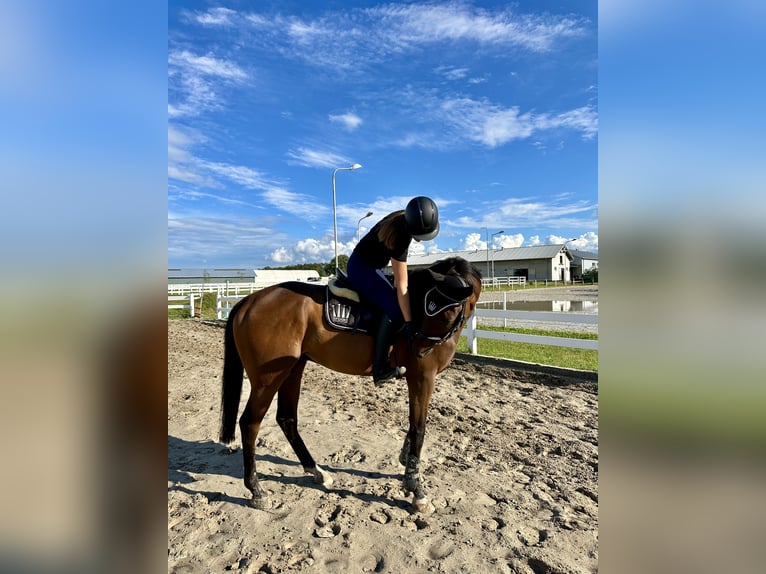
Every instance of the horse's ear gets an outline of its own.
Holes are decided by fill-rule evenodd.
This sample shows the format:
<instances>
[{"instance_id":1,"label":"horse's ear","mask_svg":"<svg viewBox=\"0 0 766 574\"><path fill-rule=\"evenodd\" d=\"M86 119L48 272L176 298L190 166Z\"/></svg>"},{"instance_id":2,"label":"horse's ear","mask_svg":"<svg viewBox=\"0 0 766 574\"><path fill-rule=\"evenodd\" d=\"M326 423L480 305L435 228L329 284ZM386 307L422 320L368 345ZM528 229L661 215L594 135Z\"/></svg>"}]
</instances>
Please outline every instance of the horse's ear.
<instances>
[{"instance_id":1,"label":"horse's ear","mask_svg":"<svg viewBox=\"0 0 766 574\"><path fill-rule=\"evenodd\" d=\"M427 270L431 277L434 283L439 284L444 282L446 276L440 273L434 271L430 269L427 269Z\"/></svg>"},{"instance_id":2,"label":"horse's ear","mask_svg":"<svg viewBox=\"0 0 766 574\"><path fill-rule=\"evenodd\" d=\"M446 295L452 299L458 301L465 300L473 294L473 286L460 276L450 274L450 275L441 275L441 281L438 282L438 288Z\"/></svg>"},{"instance_id":3,"label":"horse's ear","mask_svg":"<svg viewBox=\"0 0 766 574\"><path fill-rule=\"evenodd\" d=\"M454 291L456 298L461 299L459 300L467 299L473 294L474 290L472 285L471 285L461 278L460 279L463 284Z\"/></svg>"}]
</instances>

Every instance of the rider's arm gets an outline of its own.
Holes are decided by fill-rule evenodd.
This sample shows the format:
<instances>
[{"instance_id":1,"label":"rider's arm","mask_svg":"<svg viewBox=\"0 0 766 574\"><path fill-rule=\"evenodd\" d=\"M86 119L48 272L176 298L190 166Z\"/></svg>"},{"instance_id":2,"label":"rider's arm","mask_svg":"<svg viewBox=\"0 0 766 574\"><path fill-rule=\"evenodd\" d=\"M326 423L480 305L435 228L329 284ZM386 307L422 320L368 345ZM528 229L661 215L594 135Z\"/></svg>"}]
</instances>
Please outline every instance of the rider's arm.
<instances>
[{"instance_id":1,"label":"rider's arm","mask_svg":"<svg viewBox=\"0 0 766 574\"><path fill-rule=\"evenodd\" d=\"M392 258L391 262L394 276L394 283L397 295L397 299L405 321L410 322L412 319L408 289L408 279L407 266L406 262L396 260Z\"/></svg>"}]
</instances>

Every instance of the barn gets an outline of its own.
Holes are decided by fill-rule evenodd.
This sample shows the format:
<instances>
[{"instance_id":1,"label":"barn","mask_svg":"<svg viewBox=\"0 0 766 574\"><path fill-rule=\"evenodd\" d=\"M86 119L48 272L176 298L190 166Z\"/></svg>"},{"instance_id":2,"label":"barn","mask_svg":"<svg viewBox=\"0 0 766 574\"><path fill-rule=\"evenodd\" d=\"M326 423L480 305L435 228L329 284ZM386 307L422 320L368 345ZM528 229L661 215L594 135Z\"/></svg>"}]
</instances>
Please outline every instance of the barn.
<instances>
[{"instance_id":1,"label":"barn","mask_svg":"<svg viewBox=\"0 0 766 574\"><path fill-rule=\"evenodd\" d=\"M216 284L221 285L244 284L260 289L275 284L287 281L320 282L320 276L316 270L274 270L227 268L216 268L214 269L168 269L168 285L187 285Z\"/></svg>"},{"instance_id":2,"label":"barn","mask_svg":"<svg viewBox=\"0 0 766 574\"><path fill-rule=\"evenodd\" d=\"M572 273L573 254L565 244L554 244L537 246L483 250L433 253L421 255L411 255L408 259L408 268L415 269L427 267L441 259L452 256L459 256L469 261L479 269L485 279L504 277L523 277L528 281L571 281L574 277Z\"/></svg>"}]
</instances>

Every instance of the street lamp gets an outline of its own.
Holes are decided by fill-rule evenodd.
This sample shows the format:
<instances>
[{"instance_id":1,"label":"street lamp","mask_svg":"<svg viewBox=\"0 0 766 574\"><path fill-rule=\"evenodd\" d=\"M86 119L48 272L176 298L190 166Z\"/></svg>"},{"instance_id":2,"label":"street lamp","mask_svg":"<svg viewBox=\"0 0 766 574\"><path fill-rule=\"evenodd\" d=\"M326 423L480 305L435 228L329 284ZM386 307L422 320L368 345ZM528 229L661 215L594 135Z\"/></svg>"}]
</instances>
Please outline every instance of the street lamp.
<instances>
[{"instance_id":1,"label":"street lamp","mask_svg":"<svg viewBox=\"0 0 766 574\"><path fill-rule=\"evenodd\" d=\"M480 229L485 229L486 233L487 240L486 255L486 265L487 273L490 274L490 263L489 252L490 238L489 231L487 227L483 227ZM493 237L496 235L503 234L505 230L500 230L500 231L493 233L492 236ZM492 276L493 280L494 283L494 276Z\"/></svg>"},{"instance_id":2,"label":"street lamp","mask_svg":"<svg viewBox=\"0 0 766 574\"><path fill-rule=\"evenodd\" d=\"M362 167L362 165L355 162L352 166L346 167L335 168L332 174L333 209L334 231L334 247L336 276L338 273L338 239L337 228L336 205L336 197L335 176L338 170L354 170Z\"/></svg>"},{"instance_id":3,"label":"street lamp","mask_svg":"<svg viewBox=\"0 0 766 574\"><path fill-rule=\"evenodd\" d=\"M373 215L373 211L369 211L366 215L359 219L357 229L357 243L359 242L360 238L360 225L362 220L369 217Z\"/></svg>"}]
</instances>

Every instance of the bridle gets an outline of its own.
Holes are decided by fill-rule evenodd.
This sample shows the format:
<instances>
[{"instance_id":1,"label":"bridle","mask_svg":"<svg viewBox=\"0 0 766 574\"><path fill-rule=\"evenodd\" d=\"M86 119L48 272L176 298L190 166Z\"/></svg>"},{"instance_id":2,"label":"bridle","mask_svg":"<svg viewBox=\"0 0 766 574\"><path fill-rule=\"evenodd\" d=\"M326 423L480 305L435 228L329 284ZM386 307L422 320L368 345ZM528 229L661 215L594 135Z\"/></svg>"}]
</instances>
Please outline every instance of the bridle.
<instances>
[{"instance_id":1,"label":"bridle","mask_svg":"<svg viewBox=\"0 0 766 574\"><path fill-rule=\"evenodd\" d=\"M418 353L418 358L422 358L428 355L438 346L444 343L452 337L463 325L468 298L461 301L457 301L442 308L440 312L453 307L460 306L460 311L447 333L440 337L427 335L420 329L413 334L413 344L419 340L427 341L429 344Z\"/></svg>"}]
</instances>

